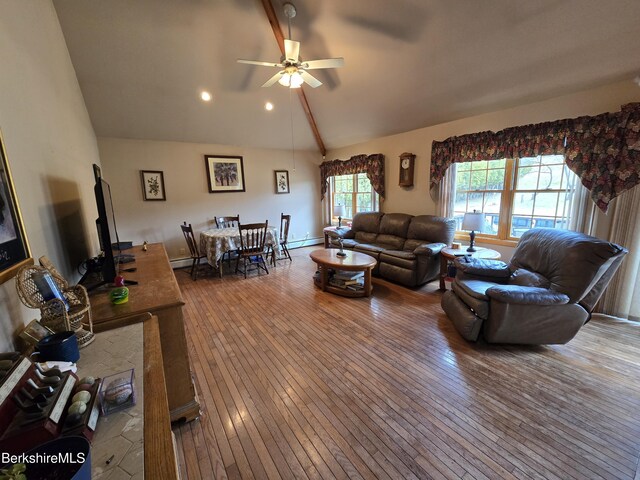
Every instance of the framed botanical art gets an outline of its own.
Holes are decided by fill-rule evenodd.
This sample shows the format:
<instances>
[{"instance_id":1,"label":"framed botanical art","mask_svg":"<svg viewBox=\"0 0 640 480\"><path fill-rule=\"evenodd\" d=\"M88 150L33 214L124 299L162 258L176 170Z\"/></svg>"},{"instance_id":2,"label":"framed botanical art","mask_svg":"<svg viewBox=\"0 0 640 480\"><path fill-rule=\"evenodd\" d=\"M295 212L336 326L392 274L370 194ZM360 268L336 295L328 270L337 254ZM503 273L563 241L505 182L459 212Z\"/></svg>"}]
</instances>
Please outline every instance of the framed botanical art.
<instances>
[{"instance_id":1,"label":"framed botanical art","mask_svg":"<svg viewBox=\"0 0 640 480\"><path fill-rule=\"evenodd\" d=\"M205 159L208 181L209 193L244 192L245 188L243 162L243 156L205 155Z\"/></svg>"},{"instance_id":2,"label":"framed botanical art","mask_svg":"<svg viewBox=\"0 0 640 480\"><path fill-rule=\"evenodd\" d=\"M23 223L13 182L1 133L0 134L0 283L3 283L14 276L21 267L33 263L30 250Z\"/></svg>"},{"instance_id":3,"label":"framed botanical art","mask_svg":"<svg viewBox=\"0 0 640 480\"><path fill-rule=\"evenodd\" d=\"M275 178L276 194L286 194L290 193L289 180L288 170L281 170L279 171L275 171Z\"/></svg>"},{"instance_id":4,"label":"framed botanical art","mask_svg":"<svg viewBox=\"0 0 640 480\"><path fill-rule=\"evenodd\" d=\"M143 192L143 199L146 201L166 201L166 197L163 173L162 171L141 171L141 177Z\"/></svg>"}]
</instances>

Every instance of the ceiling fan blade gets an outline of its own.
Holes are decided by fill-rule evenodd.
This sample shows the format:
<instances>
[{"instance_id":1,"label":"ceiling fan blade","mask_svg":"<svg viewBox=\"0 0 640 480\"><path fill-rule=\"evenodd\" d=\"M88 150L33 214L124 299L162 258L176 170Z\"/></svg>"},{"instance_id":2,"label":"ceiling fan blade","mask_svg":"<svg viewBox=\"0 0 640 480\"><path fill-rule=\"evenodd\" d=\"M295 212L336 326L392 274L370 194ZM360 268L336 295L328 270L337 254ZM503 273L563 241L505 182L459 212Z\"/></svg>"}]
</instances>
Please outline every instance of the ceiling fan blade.
<instances>
[{"instance_id":1,"label":"ceiling fan blade","mask_svg":"<svg viewBox=\"0 0 640 480\"><path fill-rule=\"evenodd\" d=\"M280 80L284 71L280 71L273 76L266 82L261 86L263 87L269 87L271 86Z\"/></svg>"},{"instance_id":2,"label":"ceiling fan blade","mask_svg":"<svg viewBox=\"0 0 640 480\"><path fill-rule=\"evenodd\" d=\"M302 68L307 69L315 69L334 68L338 68L344 66L344 58L340 57L338 58L324 59L305 62L302 64Z\"/></svg>"},{"instance_id":3,"label":"ceiling fan blade","mask_svg":"<svg viewBox=\"0 0 640 480\"><path fill-rule=\"evenodd\" d=\"M253 65L272 67L278 67L282 68L284 66L282 65L277 63L269 62L256 61L240 59L237 59L238 64L239 63Z\"/></svg>"},{"instance_id":4,"label":"ceiling fan blade","mask_svg":"<svg viewBox=\"0 0 640 480\"><path fill-rule=\"evenodd\" d=\"M288 39L284 39L285 55L286 59L294 62L298 62L299 56L300 42L294 41Z\"/></svg>"},{"instance_id":5,"label":"ceiling fan blade","mask_svg":"<svg viewBox=\"0 0 640 480\"><path fill-rule=\"evenodd\" d=\"M301 70L299 72L304 81L313 88L315 88L323 84L321 82L310 74L308 72Z\"/></svg>"}]
</instances>

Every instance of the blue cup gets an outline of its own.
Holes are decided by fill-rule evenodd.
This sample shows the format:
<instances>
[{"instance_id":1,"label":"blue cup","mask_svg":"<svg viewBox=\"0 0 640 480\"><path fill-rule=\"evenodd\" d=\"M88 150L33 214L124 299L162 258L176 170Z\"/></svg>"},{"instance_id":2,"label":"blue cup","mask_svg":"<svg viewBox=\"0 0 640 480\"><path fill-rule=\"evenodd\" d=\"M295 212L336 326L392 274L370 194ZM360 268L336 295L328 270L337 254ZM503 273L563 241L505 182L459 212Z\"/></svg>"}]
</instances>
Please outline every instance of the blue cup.
<instances>
[{"instance_id":1,"label":"blue cup","mask_svg":"<svg viewBox=\"0 0 640 480\"><path fill-rule=\"evenodd\" d=\"M36 350L39 357L39 361L64 361L76 363L80 357L77 339L75 333L71 331L66 331L50 335L40 340L36 346Z\"/></svg>"}]
</instances>

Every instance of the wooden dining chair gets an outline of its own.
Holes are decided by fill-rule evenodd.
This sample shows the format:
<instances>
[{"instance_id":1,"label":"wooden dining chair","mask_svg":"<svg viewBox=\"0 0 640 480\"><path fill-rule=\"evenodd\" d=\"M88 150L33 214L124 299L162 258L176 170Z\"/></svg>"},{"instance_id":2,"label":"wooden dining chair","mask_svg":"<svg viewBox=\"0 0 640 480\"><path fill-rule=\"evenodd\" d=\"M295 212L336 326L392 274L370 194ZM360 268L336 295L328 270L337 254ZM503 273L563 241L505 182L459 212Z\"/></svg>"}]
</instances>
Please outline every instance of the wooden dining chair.
<instances>
[{"instance_id":1,"label":"wooden dining chair","mask_svg":"<svg viewBox=\"0 0 640 480\"><path fill-rule=\"evenodd\" d=\"M238 227L240 223L239 214L235 216L230 216L214 217L215 222L218 229L223 228L229 228ZM231 256L233 253L236 257L239 253L239 250L233 250L224 252L220 260L220 268L222 268L222 264L226 256L229 269L231 266Z\"/></svg>"},{"instance_id":2,"label":"wooden dining chair","mask_svg":"<svg viewBox=\"0 0 640 480\"><path fill-rule=\"evenodd\" d=\"M185 222L180 226L186 242L188 246L190 254L192 260L192 264L190 273L191 277L194 281L197 280L197 277L200 261L202 258L206 258L206 255L200 253L195 237L193 230L192 225Z\"/></svg>"},{"instance_id":3,"label":"wooden dining chair","mask_svg":"<svg viewBox=\"0 0 640 480\"><path fill-rule=\"evenodd\" d=\"M239 215L234 216L230 216L214 217L216 225L216 228L225 228L238 227L240 222Z\"/></svg>"},{"instance_id":4,"label":"wooden dining chair","mask_svg":"<svg viewBox=\"0 0 640 480\"><path fill-rule=\"evenodd\" d=\"M268 220L263 223L259 223L239 225L240 239L241 248L236 261L236 273L240 271L240 260L243 259L243 274L246 279L248 265L255 264L259 275L261 268L268 274L269 272L266 265L265 254L265 244L268 225Z\"/></svg>"},{"instance_id":5,"label":"wooden dining chair","mask_svg":"<svg viewBox=\"0 0 640 480\"><path fill-rule=\"evenodd\" d=\"M282 213L281 216L280 229L279 240L280 248L282 253L279 259L278 257L277 259L275 250L270 244L269 248L269 252L267 252L271 254L271 262L275 267L276 263L276 260L280 260L289 259L289 261L292 261L287 245L289 229L291 220L291 215L288 214L286 215Z\"/></svg>"}]
</instances>

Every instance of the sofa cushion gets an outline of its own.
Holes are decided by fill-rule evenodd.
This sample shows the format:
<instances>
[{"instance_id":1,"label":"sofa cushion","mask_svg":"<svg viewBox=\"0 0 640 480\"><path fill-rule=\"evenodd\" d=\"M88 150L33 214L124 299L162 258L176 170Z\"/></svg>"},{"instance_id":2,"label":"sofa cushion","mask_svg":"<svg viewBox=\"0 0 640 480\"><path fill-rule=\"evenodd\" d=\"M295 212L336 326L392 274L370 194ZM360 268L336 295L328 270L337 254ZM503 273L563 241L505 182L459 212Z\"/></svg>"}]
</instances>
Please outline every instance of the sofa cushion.
<instances>
[{"instance_id":1,"label":"sofa cushion","mask_svg":"<svg viewBox=\"0 0 640 480\"><path fill-rule=\"evenodd\" d=\"M458 284L460 288L466 292L471 297L483 300L490 300L486 292L488 289L499 285L493 282L489 282L480 280L457 280L454 283Z\"/></svg>"},{"instance_id":2,"label":"sofa cushion","mask_svg":"<svg viewBox=\"0 0 640 480\"><path fill-rule=\"evenodd\" d=\"M352 222L352 231L361 232L375 233L375 234L379 233L381 219L384 214L377 212L363 212L355 215Z\"/></svg>"},{"instance_id":3,"label":"sofa cushion","mask_svg":"<svg viewBox=\"0 0 640 480\"><path fill-rule=\"evenodd\" d=\"M430 215L420 215L412 217L407 233L407 239L415 240L416 239L424 241L420 243L443 243L450 245L453 240L455 229L455 220L447 218Z\"/></svg>"},{"instance_id":4,"label":"sofa cushion","mask_svg":"<svg viewBox=\"0 0 640 480\"><path fill-rule=\"evenodd\" d=\"M371 244L358 244L354 247L354 251L355 251L367 254L373 257L377 260L379 260L379 256L382 251L385 250L382 246Z\"/></svg>"},{"instance_id":5,"label":"sofa cushion","mask_svg":"<svg viewBox=\"0 0 640 480\"><path fill-rule=\"evenodd\" d=\"M417 248L422 245L429 242L419 239L409 239L407 240L406 240L402 249L403 250L412 252Z\"/></svg>"},{"instance_id":6,"label":"sofa cushion","mask_svg":"<svg viewBox=\"0 0 640 480\"><path fill-rule=\"evenodd\" d=\"M413 216L411 215L400 213L390 213L383 216L380 222L379 234L385 234L406 239L409 226Z\"/></svg>"},{"instance_id":7,"label":"sofa cushion","mask_svg":"<svg viewBox=\"0 0 640 480\"><path fill-rule=\"evenodd\" d=\"M359 243L373 243L375 242L377 237L377 233L361 231L357 231L355 234L355 240Z\"/></svg>"},{"instance_id":8,"label":"sofa cushion","mask_svg":"<svg viewBox=\"0 0 640 480\"><path fill-rule=\"evenodd\" d=\"M396 250L402 249L405 242L404 238L393 235L387 234L380 234L376 237L375 242L377 244L381 244L388 245L392 248Z\"/></svg>"},{"instance_id":9,"label":"sofa cushion","mask_svg":"<svg viewBox=\"0 0 640 480\"><path fill-rule=\"evenodd\" d=\"M416 257L413 253L404 251L394 250L388 250L381 252L379 260L380 262L389 264L408 269L412 269L416 268Z\"/></svg>"},{"instance_id":10,"label":"sofa cushion","mask_svg":"<svg viewBox=\"0 0 640 480\"><path fill-rule=\"evenodd\" d=\"M452 289L454 293L479 317L484 320L488 319L489 313L489 303L487 295L483 295L487 299L477 298L479 295L476 296L469 294L467 290L461 286L459 282L452 282ZM473 294L477 292L472 290Z\"/></svg>"}]
</instances>

